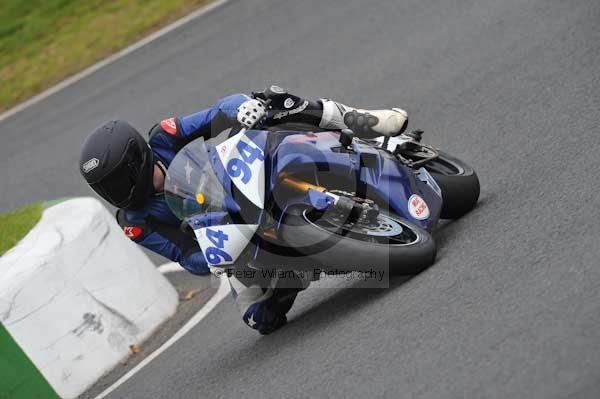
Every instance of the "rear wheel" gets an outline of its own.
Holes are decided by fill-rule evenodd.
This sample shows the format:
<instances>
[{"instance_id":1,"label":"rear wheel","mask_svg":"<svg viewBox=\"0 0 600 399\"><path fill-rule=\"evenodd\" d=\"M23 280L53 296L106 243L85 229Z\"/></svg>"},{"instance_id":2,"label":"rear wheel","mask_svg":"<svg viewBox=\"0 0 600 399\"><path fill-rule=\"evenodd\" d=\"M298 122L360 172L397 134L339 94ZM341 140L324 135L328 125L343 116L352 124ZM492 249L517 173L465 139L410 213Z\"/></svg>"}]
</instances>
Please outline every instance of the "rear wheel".
<instances>
[{"instance_id":1,"label":"rear wheel","mask_svg":"<svg viewBox=\"0 0 600 399\"><path fill-rule=\"evenodd\" d=\"M429 233L423 229L404 220L396 215L380 213L375 220L365 221L349 222L345 216L334 210L330 210L324 213L301 207L287 213L280 231L281 237L298 251L323 265L320 269L327 270L362 271L379 270L389 271L389 275L413 275L433 264L436 253L435 243Z\"/></svg>"},{"instance_id":2,"label":"rear wheel","mask_svg":"<svg viewBox=\"0 0 600 399\"><path fill-rule=\"evenodd\" d=\"M423 165L432 176L441 189L442 193L443 204L441 212L441 218L450 219L458 218L474 208L478 200L480 192L480 186L478 178L474 170L468 165L459 159L439 150L439 156Z\"/></svg>"}]
</instances>

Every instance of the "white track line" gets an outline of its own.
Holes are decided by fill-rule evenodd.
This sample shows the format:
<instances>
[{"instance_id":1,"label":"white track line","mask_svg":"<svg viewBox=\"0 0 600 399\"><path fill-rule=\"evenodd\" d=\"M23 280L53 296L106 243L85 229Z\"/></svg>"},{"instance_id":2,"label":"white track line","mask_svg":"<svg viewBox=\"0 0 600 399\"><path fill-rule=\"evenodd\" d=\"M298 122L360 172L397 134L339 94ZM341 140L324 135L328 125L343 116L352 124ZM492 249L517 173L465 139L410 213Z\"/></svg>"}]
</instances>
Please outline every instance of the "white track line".
<instances>
[{"instance_id":1,"label":"white track line","mask_svg":"<svg viewBox=\"0 0 600 399\"><path fill-rule=\"evenodd\" d=\"M164 274L174 272L185 271L185 269L179 264L175 262L170 262L162 265L157 268L158 271L162 274Z\"/></svg>"},{"instance_id":2,"label":"white track line","mask_svg":"<svg viewBox=\"0 0 600 399\"><path fill-rule=\"evenodd\" d=\"M217 0L213 2L163 28L113 55L64 80L56 85L6 111L0 115L0 122L43 100L61 90L90 75L109 64L129 54L162 36L209 12L226 3L229 0Z\"/></svg>"},{"instance_id":3,"label":"white track line","mask_svg":"<svg viewBox=\"0 0 600 399\"><path fill-rule=\"evenodd\" d=\"M108 388L98 395L95 399L100 399L104 398L115 390L121 385L127 381L139 371L165 351L175 343L195 326L213 310L229 293L229 285L226 277L221 277L219 287L217 291L211 299L174 335L160 347L152 353Z\"/></svg>"}]
</instances>

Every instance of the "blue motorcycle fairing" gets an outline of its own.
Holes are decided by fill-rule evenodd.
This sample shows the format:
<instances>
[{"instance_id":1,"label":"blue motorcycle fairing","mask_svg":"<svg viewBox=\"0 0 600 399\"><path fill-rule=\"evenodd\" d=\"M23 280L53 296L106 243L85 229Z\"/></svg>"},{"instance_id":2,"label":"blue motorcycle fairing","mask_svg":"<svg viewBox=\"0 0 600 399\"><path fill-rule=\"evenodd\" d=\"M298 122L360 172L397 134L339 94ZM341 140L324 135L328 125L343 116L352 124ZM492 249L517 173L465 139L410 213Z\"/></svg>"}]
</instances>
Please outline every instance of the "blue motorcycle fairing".
<instances>
[{"instance_id":1,"label":"blue motorcycle fairing","mask_svg":"<svg viewBox=\"0 0 600 399\"><path fill-rule=\"evenodd\" d=\"M388 203L390 210L402 216L411 222L426 229L430 229L436 226L441 211L442 201L431 186L417 178L413 170L401 164L390 154L359 140L354 141L351 152L340 151L339 132L322 132L307 134L289 134L284 136L272 155L273 160L270 185L272 191L281 173L291 173L310 172L319 180L319 175L327 174L350 183L369 197L378 198L380 203ZM414 194L419 195L426 203L429 209L429 217L424 220L419 220L412 216L409 210L409 198ZM326 187L331 191L337 187ZM296 203L301 198L293 198Z\"/></svg>"},{"instance_id":2,"label":"blue motorcycle fairing","mask_svg":"<svg viewBox=\"0 0 600 399\"><path fill-rule=\"evenodd\" d=\"M339 132L301 133L289 131L277 132L250 130L243 134L264 152L265 178L265 205L273 200L273 192L280 176L284 173L314 176L318 185L320 177L329 176L330 181L342 181L356 187L355 191L378 202L385 212L385 204L389 204L389 210L403 217L414 224L426 229L432 229L437 223L441 210L442 202L441 198L423 176L419 176L414 170L403 165L392 155L365 142L355 140L350 151L341 148L339 141ZM206 145L216 175L228 194L225 206L234 219L233 223L262 224L266 211L255 206L237 190L220 159L215 145ZM317 193L311 196L310 193L287 197L284 204L276 204L282 213L274 216L281 216L289 206L300 204L320 208L326 205L327 200ZM429 214L425 220L419 220L412 216L409 210L409 199L415 194L421 197L428 206ZM257 237L254 237L245 252L244 260L254 260L259 256L260 250ZM327 184L329 191L337 188ZM276 220L275 228L278 228L280 220Z\"/></svg>"}]
</instances>

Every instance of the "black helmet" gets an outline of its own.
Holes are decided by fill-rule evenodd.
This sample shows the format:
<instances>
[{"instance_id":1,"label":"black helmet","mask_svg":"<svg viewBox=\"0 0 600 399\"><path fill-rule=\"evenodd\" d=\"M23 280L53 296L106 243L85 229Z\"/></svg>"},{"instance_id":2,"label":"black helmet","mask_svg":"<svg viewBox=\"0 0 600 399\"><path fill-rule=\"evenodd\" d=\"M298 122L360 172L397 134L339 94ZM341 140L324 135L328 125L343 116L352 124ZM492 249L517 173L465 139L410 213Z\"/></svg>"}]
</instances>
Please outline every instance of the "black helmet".
<instances>
[{"instance_id":1,"label":"black helmet","mask_svg":"<svg viewBox=\"0 0 600 399\"><path fill-rule=\"evenodd\" d=\"M94 131L86 140L81 151L80 166L80 172L92 189L111 204L119 208L133 209L141 207L154 190L153 183L153 167L154 163L152 151L141 135L130 125L125 121L114 120L106 123Z\"/></svg>"}]
</instances>

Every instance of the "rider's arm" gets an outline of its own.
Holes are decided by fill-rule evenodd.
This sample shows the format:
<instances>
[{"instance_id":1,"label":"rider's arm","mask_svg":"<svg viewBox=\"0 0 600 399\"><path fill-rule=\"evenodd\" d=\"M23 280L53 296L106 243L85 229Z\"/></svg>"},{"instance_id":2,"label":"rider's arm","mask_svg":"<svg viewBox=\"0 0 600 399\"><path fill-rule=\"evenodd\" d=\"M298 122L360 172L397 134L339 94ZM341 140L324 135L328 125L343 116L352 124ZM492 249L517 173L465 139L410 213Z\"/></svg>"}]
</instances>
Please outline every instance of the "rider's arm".
<instances>
[{"instance_id":1,"label":"rider's arm","mask_svg":"<svg viewBox=\"0 0 600 399\"><path fill-rule=\"evenodd\" d=\"M117 214L117 221L122 228L126 236L136 243L141 245L152 251L178 263L192 274L203 275L210 273L203 255L195 240L189 238L182 233L178 238L176 243L169 239L163 234L152 229L142 217L136 217L136 215L126 215L126 212L120 210ZM177 233L177 228L173 227L172 232L167 234L175 236Z\"/></svg>"},{"instance_id":2,"label":"rider's arm","mask_svg":"<svg viewBox=\"0 0 600 399\"><path fill-rule=\"evenodd\" d=\"M297 123L310 125L318 127L321 121L323 114L323 106L320 100L315 101L299 97L277 86L271 86L261 92L256 92L252 94L257 98L270 101L270 106L267 114L267 118L263 123L263 125L269 126L287 123Z\"/></svg>"},{"instance_id":3,"label":"rider's arm","mask_svg":"<svg viewBox=\"0 0 600 399\"><path fill-rule=\"evenodd\" d=\"M196 249L190 250L185 253L176 245L160 234L156 232L149 232L149 233L133 241L173 261L178 263L189 272L196 275L205 275L210 273L204 257L199 247Z\"/></svg>"},{"instance_id":4,"label":"rider's arm","mask_svg":"<svg viewBox=\"0 0 600 399\"><path fill-rule=\"evenodd\" d=\"M226 129L237 125L237 109L241 104L250 98L243 94L235 94L217 101L213 106L190 115L170 118L163 120L152 128L150 132L150 144L155 151L162 149L176 152L188 143L199 137L204 137L205 140L215 136Z\"/></svg>"},{"instance_id":5,"label":"rider's arm","mask_svg":"<svg viewBox=\"0 0 600 399\"><path fill-rule=\"evenodd\" d=\"M239 106L251 98L244 94L233 94L218 101L211 107L193 114L176 118L178 122L180 130L180 134L185 137L190 141L202 135L206 139L212 137L211 133L216 134L220 133L222 127L230 127L237 124L237 112Z\"/></svg>"}]
</instances>

